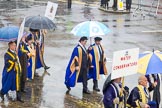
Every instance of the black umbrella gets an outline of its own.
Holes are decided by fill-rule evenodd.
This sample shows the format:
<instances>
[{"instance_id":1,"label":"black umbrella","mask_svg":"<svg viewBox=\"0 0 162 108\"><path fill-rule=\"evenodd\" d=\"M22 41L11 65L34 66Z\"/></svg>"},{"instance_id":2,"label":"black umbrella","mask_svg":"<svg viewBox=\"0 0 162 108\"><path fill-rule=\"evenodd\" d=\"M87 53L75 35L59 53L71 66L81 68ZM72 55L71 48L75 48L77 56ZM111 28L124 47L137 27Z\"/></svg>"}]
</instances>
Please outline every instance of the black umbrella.
<instances>
[{"instance_id":1,"label":"black umbrella","mask_svg":"<svg viewBox=\"0 0 162 108\"><path fill-rule=\"evenodd\" d=\"M103 94L104 94L107 88L111 82L112 81L111 78L111 74L109 74L109 75L105 81L103 87Z\"/></svg>"},{"instance_id":2,"label":"black umbrella","mask_svg":"<svg viewBox=\"0 0 162 108\"><path fill-rule=\"evenodd\" d=\"M48 18L44 16L39 16L41 15L37 16L30 16L26 18L25 23L25 27L28 27L34 29L55 29L56 27L56 25Z\"/></svg>"}]
</instances>

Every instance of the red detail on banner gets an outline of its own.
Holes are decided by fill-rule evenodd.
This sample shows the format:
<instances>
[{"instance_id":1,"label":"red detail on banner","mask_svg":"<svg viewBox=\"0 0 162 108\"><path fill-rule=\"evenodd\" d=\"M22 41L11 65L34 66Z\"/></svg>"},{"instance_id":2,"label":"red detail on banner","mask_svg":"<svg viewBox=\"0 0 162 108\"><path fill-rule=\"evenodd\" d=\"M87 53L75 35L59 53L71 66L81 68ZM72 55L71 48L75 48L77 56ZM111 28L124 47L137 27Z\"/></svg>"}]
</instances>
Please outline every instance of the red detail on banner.
<instances>
[{"instance_id":1,"label":"red detail on banner","mask_svg":"<svg viewBox=\"0 0 162 108\"><path fill-rule=\"evenodd\" d=\"M120 58L121 61L130 60L131 58L131 56L125 56Z\"/></svg>"},{"instance_id":2,"label":"red detail on banner","mask_svg":"<svg viewBox=\"0 0 162 108\"><path fill-rule=\"evenodd\" d=\"M127 68L134 66L137 66L137 62L133 62L129 63L116 66L113 67L113 70L117 70Z\"/></svg>"}]
</instances>

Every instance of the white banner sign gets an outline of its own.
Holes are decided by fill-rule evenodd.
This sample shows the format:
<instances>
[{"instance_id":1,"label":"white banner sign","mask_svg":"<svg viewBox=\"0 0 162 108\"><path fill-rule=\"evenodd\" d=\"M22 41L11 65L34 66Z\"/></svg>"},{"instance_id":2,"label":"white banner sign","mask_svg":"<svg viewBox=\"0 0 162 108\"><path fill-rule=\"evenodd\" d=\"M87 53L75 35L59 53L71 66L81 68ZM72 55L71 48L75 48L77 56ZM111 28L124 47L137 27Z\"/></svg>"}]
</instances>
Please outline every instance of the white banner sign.
<instances>
[{"instance_id":1,"label":"white banner sign","mask_svg":"<svg viewBox=\"0 0 162 108\"><path fill-rule=\"evenodd\" d=\"M22 23L21 23L18 35L17 42L17 50L19 45L19 44L24 32L25 19L26 18L24 18Z\"/></svg>"},{"instance_id":2,"label":"white banner sign","mask_svg":"<svg viewBox=\"0 0 162 108\"><path fill-rule=\"evenodd\" d=\"M124 10L123 1L124 0L117 0L118 2L118 10Z\"/></svg>"},{"instance_id":3,"label":"white banner sign","mask_svg":"<svg viewBox=\"0 0 162 108\"><path fill-rule=\"evenodd\" d=\"M113 61L112 68L111 79L113 79L126 76L131 75L137 73L138 65L137 66L139 54L139 48L132 48L134 49L130 49L119 51L117 51L113 53Z\"/></svg>"},{"instance_id":4,"label":"white banner sign","mask_svg":"<svg viewBox=\"0 0 162 108\"><path fill-rule=\"evenodd\" d=\"M58 5L58 4L48 1L45 13L45 17L49 18L50 20L54 20L56 13Z\"/></svg>"}]
</instances>

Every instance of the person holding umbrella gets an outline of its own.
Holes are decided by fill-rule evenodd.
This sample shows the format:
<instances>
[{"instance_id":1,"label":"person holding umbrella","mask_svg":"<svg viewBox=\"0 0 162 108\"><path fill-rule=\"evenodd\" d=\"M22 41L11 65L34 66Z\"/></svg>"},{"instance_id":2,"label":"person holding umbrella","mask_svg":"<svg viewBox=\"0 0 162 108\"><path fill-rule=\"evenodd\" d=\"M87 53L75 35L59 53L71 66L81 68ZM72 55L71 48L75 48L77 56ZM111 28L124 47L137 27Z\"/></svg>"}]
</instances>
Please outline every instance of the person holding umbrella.
<instances>
[{"instance_id":1,"label":"person holding umbrella","mask_svg":"<svg viewBox=\"0 0 162 108\"><path fill-rule=\"evenodd\" d=\"M35 45L36 53L35 57L36 55L36 68L44 67L45 70L49 69L51 67L46 66L44 62L43 55L43 53L41 53L41 47L43 48L42 46L44 43L43 44L39 41L42 40L43 40L42 42L44 42L44 35L39 31L46 29L53 29L53 31L56 27L56 26L53 21L48 18L47 17L38 15L39 16L30 16L26 17L25 21L25 25L23 26L28 27L29 27L32 35L33 35L33 41ZM37 65L38 63L38 67Z\"/></svg>"},{"instance_id":2,"label":"person holding umbrella","mask_svg":"<svg viewBox=\"0 0 162 108\"><path fill-rule=\"evenodd\" d=\"M107 75L106 60L105 56L104 55L104 50L101 44L101 42L102 38L100 37L95 37L94 40L95 40L95 44L91 45L89 48L89 56L93 66L95 67L89 69L89 78L92 78L93 80L93 85L94 83L93 87L93 91L94 90L98 92L101 90L98 88L98 79L101 77L98 75L102 74Z\"/></svg>"},{"instance_id":3,"label":"person holding umbrella","mask_svg":"<svg viewBox=\"0 0 162 108\"><path fill-rule=\"evenodd\" d=\"M69 87L73 87L75 86L77 82L82 82L83 84L83 93L90 94L90 91L88 90L87 83L88 78L87 77L88 63L89 65L88 58L88 54L85 46L87 42L88 38L84 36L80 38L79 43L74 49L71 56L69 63L66 69L65 80L65 84L68 89L69 92L72 89Z\"/></svg>"},{"instance_id":4,"label":"person holding umbrella","mask_svg":"<svg viewBox=\"0 0 162 108\"><path fill-rule=\"evenodd\" d=\"M21 100L20 87L20 80L21 70L21 66L19 62L19 59L16 53L16 43L14 41L10 41L8 44L9 48L5 54L4 57L4 62L5 62L2 75L2 88L0 94L1 98L4 99L4 95L7 94L9 90L13 91L16 90L17 94L17 100L21 102L24 102Z\"/></svg>"},{"instance_id":5,"label":"person holding umbrella","mask_svg":"<svg viewBox=\"0 0 162 108\"><path fill-rule=\"evenodd\" d=\"M36 69L38 69L42 67L44 67L44 70L46 70L50 68L51 67L46 66L46 64L45 64L43 55L44 51L44 38L45 32L44 34L43 30L36 30L35 36L36 40L35 39L36 51Z\"/></svg>"},{"instance_id":6,"label":"person holding umbrella","mask_svg":"<svg viewBox=\"0 0 162 108\"><path fill-rule=\"evenodd\" d=\"M150 91L151 91L155 88L154 87L153 85L149 86L149 88L147 88L147 84L148 84L147 78L143 75L139 77L138 82L138 86L134 88L131 92L129 97L127 101L128 108L136 107L145 108L156 108L156 102L152 101L150 101L150 93L149 95Z\"/></svg>"},{"instance_id":7,"label":"person holding umbrella","mask_svg":"<svg viewBox=\"0 0 162 108\"><path fill-rule=\"evenodd\" d=\"M43 33L38 29L34 29L30 28L30 30L32 37L33 42L35 47L36 53L36 62L35 60L36 64L36 69L38 69L42 67L44 67L45 70L49 69L51 67L46 66L45 62L44 61L42 48L44 51L43 47L44 48L43 44L44 46L44 33Z\"/></svg>"},{"instance_id":8,"label":"person holding umbrella","mask_svg":"<svg viewBox=\"0 0 162 108\"><path fill-rule=\"evenodd\" d=\"M105 82L103 89L104 98L103 99L104 108L123 108L124 104L124 94L129 91L129 88L125 86L123 90L121 83L122 78L121 77L111 80L109 79L111 79L111 75L110 74Z\"/></svg>"}]
</instances>

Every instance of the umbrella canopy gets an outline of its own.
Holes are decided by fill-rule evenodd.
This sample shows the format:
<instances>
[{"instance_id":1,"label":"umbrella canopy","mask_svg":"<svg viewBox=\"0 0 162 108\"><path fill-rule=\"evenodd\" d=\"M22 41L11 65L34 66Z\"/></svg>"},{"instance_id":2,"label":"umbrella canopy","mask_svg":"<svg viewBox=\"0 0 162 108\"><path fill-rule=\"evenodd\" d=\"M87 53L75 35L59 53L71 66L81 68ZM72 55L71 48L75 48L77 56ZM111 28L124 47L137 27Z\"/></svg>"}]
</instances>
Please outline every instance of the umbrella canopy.
<instances>
[{"instance_id":1,"label":"umbrella canopy","mask_svg":"<svg viewBox=\"0 0 162 108\"><path fill-rule=\"evenodd\" d=\"M104 94L107 88L112 80L111 79L111 74L109 74L109 75L105 81L103 87L103 91L102 89L103 94Z\"/></svg>"},{"instance_id":2,"label":"umbrella canopy","mask_svg":"<svg viewBox=\"0 0 162 108\"><path fill-rule=\"evenodd\" d=\"M138 66L138 72L144 74L148 75L149 74L153 74L162 73L162 53L159 51L154 51L152 52L146 52L139 55L139 59L138 64L139 68Z\"/></svg>"},{"instance_id":3,"label":"umbrella canopy","mask_svg":"<svg viewBox=\"0 0 162 108\"><path fill-rule=\"evenodd\" d=\"M108 27L101 23L96 21L86 21L84 22L83 22L74 27L71 32L73 34L76 36L85 36L89 37L100 36L108 34L110 31L110 29Z\"/></svg>"},{"instance_id":4,"label":"umbrella canopy","mask_svg":"<svg viewBox=\"0 0 162 108\"><path fill-rule=\"evenodd\" d=\"M25 23L25 27L28 27L34 29L55 29L56 27L56 26L49 18L42 16L30 16L26 18Z\"/></svg>"},{"instance_id":5,"label":"umbrella canopy","mask_svg":"<svg viewBox=\"0 0 162 108\"><path fill-rule=\"evenodd\" d=\"M8 27L4 27L0 28L0 41L9 41L16 40L18 36L19 28L20 27L14 26L6 26Z\"/></svg>"}]
</instances>

